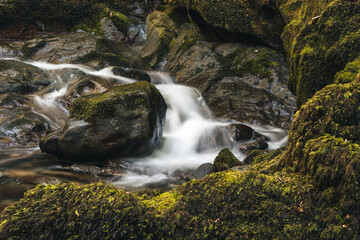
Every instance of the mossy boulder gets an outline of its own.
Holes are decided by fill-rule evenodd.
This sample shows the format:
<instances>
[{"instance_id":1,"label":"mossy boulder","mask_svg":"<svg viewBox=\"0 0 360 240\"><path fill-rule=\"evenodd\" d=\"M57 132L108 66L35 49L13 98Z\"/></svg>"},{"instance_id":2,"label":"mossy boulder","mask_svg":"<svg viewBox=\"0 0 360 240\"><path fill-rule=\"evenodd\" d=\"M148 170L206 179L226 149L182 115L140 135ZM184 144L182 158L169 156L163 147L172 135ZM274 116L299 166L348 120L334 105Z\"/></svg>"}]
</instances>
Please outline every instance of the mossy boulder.
<instances>
[{"instance_id":1,"label":"mossy boulder","mask_svg":"<svg viewBox=\"0 0 360 240\"><path fill-rule=\"evenodd\" d=\"M215 159L214 162L214 166L216 167L217 171L222 171L230 169L233 167L238 166L243 164L233 155L233 154L228 148L224 148L224 149L220 151L218 155Z\"/></svg>"},{"instance_id":2,"label":"mossy boulder","mask_svg":"<svg viewBox=\"0 0 360 240\"><path fill-rule=\"evenodd\" d=\"M330 84L336 81L342 81L336 79L335 75L347 67L346 71L351 71L352 67L347 65L356 60L360 53L359 39L360 35L357 27L360 23L359 15L360 7L360 3L352 1L341 1L337 0L332 2L310 22L303 22L303 26L293 41L290 49L288 49L291 75L289 81L289 88L298 96L298 108L317 91ZM347 73L341 72L343 77Z\"/></svg>"},{"instance_id":3,"label":"mossy boulder","mask_svg":"<svg viewBox=\"0 0 360 240\"><path fill-rule=\"evenodd\" d=\"M125 156L136 156L148 154L154 150L159 144L162 137L162 132L165 121L165 116L167 107L165 102L159 91L151 84L143 81L132 84L116 86L109 90L101 94L92 95L75 100L70 111L70 117L64 127L47 136L40 141L40 147L42 151L54 154L61 157L75 161L98 160L103 160L112 155Z\"/></svg>"},{"instance_id":4,"label":"mossy boulder","mask_svg":"<svg viewBox=\"0 0 360 240\"><path fill-rule=\"evenodd\" d=\"M348 211L355 212L359 211L358 205L359 197L359 189L358 182L360 177L359 173L360 159L359 151L360 135L358 130L360 125L359 111L360 105L360 88L359 77L354 81L347 84L329 85L317 93L296 113L294 122L290 130L288 147L282 156L280 164L287 167L293 171L312 176L316 181L319 188L333 192L329 198L333 201L339 202L339 207L344 211Z\"/></svg>"}]
</instances>

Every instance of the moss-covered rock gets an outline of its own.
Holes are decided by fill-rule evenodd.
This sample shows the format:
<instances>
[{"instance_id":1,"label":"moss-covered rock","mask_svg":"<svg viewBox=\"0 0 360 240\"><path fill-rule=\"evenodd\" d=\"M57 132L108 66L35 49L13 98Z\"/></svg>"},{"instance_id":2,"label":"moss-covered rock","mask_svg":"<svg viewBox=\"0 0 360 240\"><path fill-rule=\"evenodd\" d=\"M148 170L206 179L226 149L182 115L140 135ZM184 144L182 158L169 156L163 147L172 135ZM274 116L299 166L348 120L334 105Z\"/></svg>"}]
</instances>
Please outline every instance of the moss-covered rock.
<instances>
[{"instance_id":1,"label":"moss-covered rock","mask_svg":"<svg viewBox=\"0 0 360 240\"><path fill-rule=\"evenodd\" d=\"M289 81L289 88L298 96L298 106L300 106L317 91L334 82L336 73L342 70L351 62L358 58L360 52L359 39L360 35L357 27L360 23L359 13L360 3L351 1L341 1L337 0L332 2L313 21L302 23L304 26L300 29L299 33L292 42L292 46L288 50L291 75Z\"/></svg>"},{"instance_id":2,"label":"moss-covered rock","mask_svg":"<svg viewBox=\"0 0 360 240\"><path fill-rule=\"evenodd\" d=\"M285 172L263 173L255 168L243 172L229 171L213 174L201 180L194 180L169 192L140 193L133 195L103 184L95 184L78 187L69 184L40 186L26 193L23 199L4 210L0 218L0 239L14 238L41 239L55 238L61 236L71 239L83 237L90 239L126 237L136 239L244 239L252 238L259 239L269 238L290 239L341 239L355 237L358 229L356 222L357 215L345 216L347 214L328 202L325 194L321 194L314 185L314 181L300 174L289 174Z\"/></svg>"},{"instance_id":3,"label":"moss-covered rock","mask_svg":"<svg viewBox=\"0 0 360 240\"><path fill-rule=\"evenodd\" d=\"M107 157L115 154L123 156L137 156L150 153L158 146L162 137L162 130L165 122L166 104L160 93L154 86L147 82L143 81L132 84L122 85L118 85L103 93L79 98L73 102L70 112L70 117L63 128L47 136L40 141L40 147L42 151L54 154L74 161L99 160L103 160Z\"/></svg>"},{"instance_id":4,"label":"moss-covered rock","mask_svg":"<svg viewBox=\"0 0 360 240\"><path fill-rule=\"evenodd\" d=\"M360 137L358 129L360 125L359 110L360 106L359 95L360 90L359 77L354 81L347 84L331 85L316 93L312 99L302 106L300 110L295 116L294 122L290 130L289 141L289 146L282 156L280 164L287 167L293 171L311 175L316 181L319 188L329 191L334 191L331 196L331 200L339 202L339 207L345 211L358 212L359 187L358 182L360 177L359 172L360 161L359 150Z\"/></svg>"},{"instance_id":5,"label":"moss-covered rock","mask_svg":"<svg viewBox=\"0 0 360 240\"><path fill-rule=\"evenodd\" d=\"M198 12L204 19L207 23L215 27L222 28L230 32L236 32L250 35L254 35L270 46L280 49L282 48L280 37L284 24L281 16L276 9L275 1L264 0L248 1L249 0L244 1L236 0L238 1L226 0L227 1L205 0L198 1L190 0L191 1L183 0L166 0L165 2L177 7L194 10Z\"/></svg>"},{"instance_id":6,"label":"moss-covered rock","mask_svg":"<svg viewBox=\"0 0 360 240\"><path fill-rule=\"evenodd\" d=\"M105 239L124 238L129 239L135 236L139 239L151 238L155 234L151 232L149 221L156 225L155 219L151 219L152 215L146 211L146 207L139 203L135 197L113 187L100 184L95 184L82 187L76 187L75 185L63 184L57 185L39 186L26 194L24 199L29 200L20 204L22 206L15 215L19 217L1 221L0 226L2 233L0 239L14 239L18 238L37 239L61 238L70 239L86 238L87 239ZM22 225L12 225L17 222L22 222ZM9 216L5 212L4 217Z\"/></svg>"},{"instance_id":7,"label":"moss-covered rock","mask_svg":"<svg viewBox=\"0 0 360 240\"><path fill-rule=\"evenodd\" d=\"M228 148L223 148L225 149L221 150L217 157L215 158L214 163L215 168L216 166L217 171L222 171L227 170L235 166L238 166L243 164L233 155L233 154Z\"/></svg>"}]
</instances>

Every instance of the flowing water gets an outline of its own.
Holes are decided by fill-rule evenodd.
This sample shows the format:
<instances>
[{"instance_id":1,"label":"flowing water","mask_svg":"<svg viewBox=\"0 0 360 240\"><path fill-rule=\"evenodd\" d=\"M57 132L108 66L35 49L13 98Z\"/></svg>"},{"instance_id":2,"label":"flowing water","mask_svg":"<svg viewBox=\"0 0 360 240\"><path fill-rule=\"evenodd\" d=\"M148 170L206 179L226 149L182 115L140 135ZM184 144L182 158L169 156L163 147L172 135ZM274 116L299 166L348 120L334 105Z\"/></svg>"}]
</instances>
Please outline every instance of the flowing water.
<instances>
[{"instance_id":1,"label":"flowing water","mask_svg":"<svg viewBox=\"0 0 360 240\"><path fill-rule=\"evenodd\" d=\"M24 191L35 184L58 181L81 183L85 183L103 179L111 182L115 185L127 189L132 189L163 182L171 182L173 171L195 169L200 165L208 162L212 163L218 153L222 148L227 147L240 159L246 157L238 151L239 143L233 141L228 126L234 122L220 122L215 120L200 93L196 89L175 84L167 73L157 72L149 72L152 82L160 91L168 105L163 140L159 148L149 156L141 158L121 159L121 169L111 164L104 169L97 166L75 165L71 163L60 161L46 154L40 153L39 149L1 149L0 154L0 191L5 186L26 185L18 191ZM54 128L63 126L69 113L68 108L64 104L63 98L68 94L71 88L76 82L76 72L81 72L91 76L114 80L116 84L132 83L136 80L114 75L111 68L107 68L97 71L86 66L69 64L53 64L41 62L24 62L48 72L53 76L53 88L38 95L31 96L33 109L53 123ZM285 144L287 139L287 131L271 127L251 126L256 131L270 138L269 149L275 149ZM99 93L107 89L97 83ZM62 71L68 71L72 72L65 79ZM27 181L25 176L31 177L37 181Z\"/></svg>"}]
</instances>

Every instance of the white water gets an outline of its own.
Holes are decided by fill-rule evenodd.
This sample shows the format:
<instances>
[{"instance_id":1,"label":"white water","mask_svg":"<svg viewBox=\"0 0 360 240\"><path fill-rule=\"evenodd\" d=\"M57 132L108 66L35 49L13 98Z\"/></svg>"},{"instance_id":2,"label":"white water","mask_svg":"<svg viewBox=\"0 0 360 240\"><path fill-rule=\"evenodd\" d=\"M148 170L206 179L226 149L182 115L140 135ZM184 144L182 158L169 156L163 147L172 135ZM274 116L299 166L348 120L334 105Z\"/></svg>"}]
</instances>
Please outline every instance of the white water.
<instances>
[{"instance_id":1,"label":"white water","mask_svg":"<svg viewBox=\"0 0 360 240\"><path fill-rule=\"evenodd\" d=\"M165 100L168 106L166 117L166 123L164 131L164 139L160 147L149 156L144 158L140 158L126 159L133 164L133 169L112 184L127 188L132 187L137 188L150 183L154 183L169 179L169 175L176 170L196 169L199 165L209 162L212 163L220 150L224 147L230 148L235 155L241 160L245 157L238 151L239 145L231 140L231 134L227 127L231 123L223 123L215 121L212 117L211 112L205 103L201 95L196 89L175 84L169 74L158 72L149 72L152 82L159 89ZM61 107L56 101L60 99L67 93L69 86L69 81L58 76L53 85L57 86L54 91L38 96L34 96L34 105L38 107L40 112L59 125L65 121L68 114L67 110ZM41 62L24 62L38 67L46 71L51 71L65 69L74 69L79 70L87 74L104 78L111 78L117 80L122 83L130 83L136 80L114 75L109 67L98 71L82 65L64 64L53 64ZM270 138L269 149L275 149L285 144L287 140L287 132L281 129L270 127L251 126L256 131ZM60 117L62 121L57 121Z\"/></svg>"}]
</instances>

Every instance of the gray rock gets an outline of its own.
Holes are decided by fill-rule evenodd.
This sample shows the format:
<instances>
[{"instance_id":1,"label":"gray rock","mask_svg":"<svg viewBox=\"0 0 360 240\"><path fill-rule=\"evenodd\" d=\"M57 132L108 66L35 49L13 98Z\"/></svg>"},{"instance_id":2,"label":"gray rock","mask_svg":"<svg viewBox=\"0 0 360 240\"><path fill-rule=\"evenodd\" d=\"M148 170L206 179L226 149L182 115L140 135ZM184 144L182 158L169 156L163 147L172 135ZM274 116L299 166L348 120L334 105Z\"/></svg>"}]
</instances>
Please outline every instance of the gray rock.
<instances>
[{"instance_id":1,"label":"gray rock","mask_svg":"<svg viewBox=\"0 0 360 240\"><path fill-rule=\"evenodd\" d=\"M144 81L151 82L151 78L150 77L146 72L136 69L123 68L119 67L116 67L112 69L112 72L116 75L122 76L124 77L133 79L139 81Z\"/></svg>"},{"instance_id":2,"label":"gray rock","mask_svg":"<svg viewBox=\"0 0 360 240\"><path fill-rule=\"evenodd\" d=\"M71 33L67 34L57 35L53 37L49 37L39 38L29 41L27 41L22 49L25 58L29 58L35 61L43 61L56 64L65 63L72 63L79 59L96 50L97 40L100 38L86 33Z\"/></svg>"},{"instance_id":3,"label":"gray rock","mask_svg":"<svg viewBox=\"0 0 360 240\"><path fill-rule=\"evenodd\" d=\"M28 94L33 93L51 84L52 80L49 75L40 69L36 67L18 61L12 60L0 60L0 94L7 93L11 93Z\"/></svg>"},{"instance_id":4,"label":"gray rock","mask_svg":"<svg viewBox=\"0 0 360 240\"><path fill-rule=\"evenodd\" d=\"M103 18L102 18L100 22L101 27L104 34L107 39L115 41L120 41L124 40L125 37L124 34L119 31L111 19L107 17Z\"/></svg>"},{"instance_id":5,"label":"gray rock","mask_svg":"<svg viewBox=\"0 0 360 240\"><path fill-rule=\"evenodd\" d=\"M264 139L260 138L261 139L257 139L255 142L245 145L246 146L241 146L239 150L243 153L245 154L249 154L251 151L256 149L260 150L264 150L268 148L268 144Z\"/></svg>"},{"instance_id":6,"label":"gray rock","mask_svg":"<svg viewBox=\"0 0 360 240\"><path fill-rule=\"evenodd\" d=\"M203 178L208 175L214 172L216 172L216 169L214 165L210 163L205 163L201 165L197 168L197 169L190 172L189 177L191 179L199 179Z\"/></svg>"}]
</instances>

